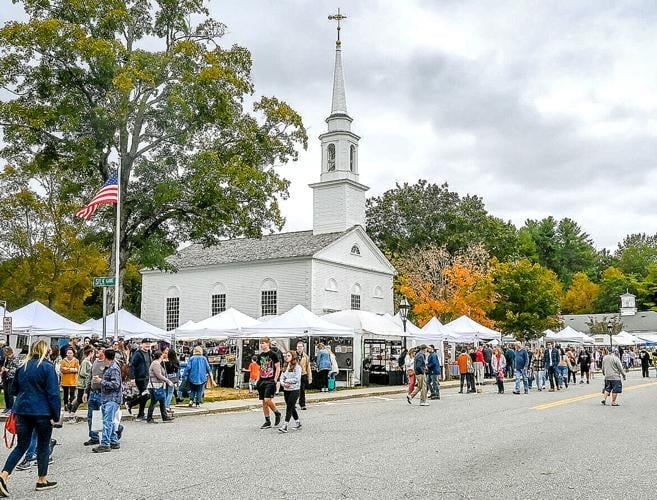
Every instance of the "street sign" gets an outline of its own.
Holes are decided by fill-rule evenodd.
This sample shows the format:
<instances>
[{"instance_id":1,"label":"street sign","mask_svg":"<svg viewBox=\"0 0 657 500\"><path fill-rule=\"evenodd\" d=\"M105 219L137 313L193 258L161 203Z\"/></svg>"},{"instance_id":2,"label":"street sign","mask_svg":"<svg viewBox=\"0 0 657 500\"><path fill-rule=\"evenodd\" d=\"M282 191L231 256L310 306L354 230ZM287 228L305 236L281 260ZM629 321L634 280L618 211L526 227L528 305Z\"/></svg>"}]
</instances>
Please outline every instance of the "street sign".
<instances>
[{"instance_id":1,"label":"street sign","mask_svg":"<svg viewBox=\"0 0 657 500\"><path fill-rule=\"evenodd\" d=\"M4 317L3 320L3 334L6 335L11 335L12 333L12 318L10 317Z\"/></svg>"},{"instance_id":2,"label":"street sign","mask_svg":"<svg viewBox=\"0 0 657 500\"><path fill-rule=\"evenodd\" d=\"M96 287L111 287L115 286L115 277L93 277L93 286Z\"/></svg>"}]
</instances>

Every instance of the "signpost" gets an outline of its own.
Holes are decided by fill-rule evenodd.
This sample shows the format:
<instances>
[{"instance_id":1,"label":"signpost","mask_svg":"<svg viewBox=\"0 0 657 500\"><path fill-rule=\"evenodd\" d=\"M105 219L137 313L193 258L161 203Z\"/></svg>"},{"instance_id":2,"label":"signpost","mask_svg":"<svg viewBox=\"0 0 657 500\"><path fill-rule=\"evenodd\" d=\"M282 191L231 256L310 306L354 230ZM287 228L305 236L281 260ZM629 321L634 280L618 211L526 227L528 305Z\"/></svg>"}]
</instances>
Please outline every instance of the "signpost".
<instances>
[{"instance_id":1,"label":"signpost","mask_svg":"<svg viewBox=\"0 0 657 500\"><path fill-rule=\"evenodd\" d=\"M107 301L107 287L114 287L116 282L114 277L93 277L93 287L102 287L103 291L102 305L103 311L102 331L103 335L103 341L105 341L107 336L106 333L106 323Z\"/></svg>"},{"instance_id":2,"label":"signpost","mask_svg":"<svg viewBox=\"0 0 657 500\"><path fill-rule=\"evenodd\" d=\"M7 316L3 317L3 334L9 338L8 336L12 334L12 318Z\"/></svg>"}]
</instances>

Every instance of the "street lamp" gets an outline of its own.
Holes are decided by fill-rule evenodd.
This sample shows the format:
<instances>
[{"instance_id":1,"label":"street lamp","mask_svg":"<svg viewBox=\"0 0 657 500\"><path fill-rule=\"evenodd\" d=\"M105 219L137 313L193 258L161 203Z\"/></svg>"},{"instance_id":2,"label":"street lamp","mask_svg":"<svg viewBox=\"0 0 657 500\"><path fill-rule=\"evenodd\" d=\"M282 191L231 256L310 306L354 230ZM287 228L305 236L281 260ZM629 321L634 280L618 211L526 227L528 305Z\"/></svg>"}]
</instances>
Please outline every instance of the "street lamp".
<instances>
[{"instance_id":1,"label":"street lamp","mask_svg":"<svg viewBox=\"0 0 657 500\"><path fill-rule=\"evenodd\" d=\"M612 350L613 352L613 342L612 338L613 328L613 324L611 320L611 318L607 323L607 331L609 336L610 344L610 354Z\"/></svg>"},{"instance_id":2,"label":"street lamp","mask_svg":"<svg viewBox=\"0 0 657 500\"><path fill-rule=\"evenodd\" d=\"M408 301L404 295L401 300L399 306L399 311L403 326L403 330L406 334L406 325L407 321L408 313L410 309L410 305ZM403 344L406 349L406 337L404 337Z\"/></svg>"}]
</instances>

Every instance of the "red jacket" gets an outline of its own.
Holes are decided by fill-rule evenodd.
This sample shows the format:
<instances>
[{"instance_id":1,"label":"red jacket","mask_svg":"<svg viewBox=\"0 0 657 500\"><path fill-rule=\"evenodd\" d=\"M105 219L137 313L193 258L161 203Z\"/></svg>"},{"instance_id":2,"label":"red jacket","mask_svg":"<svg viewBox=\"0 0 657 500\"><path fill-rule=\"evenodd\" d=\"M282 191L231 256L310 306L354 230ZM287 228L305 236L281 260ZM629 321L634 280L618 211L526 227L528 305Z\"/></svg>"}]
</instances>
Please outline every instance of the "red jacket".
<instances>
[{"instance_id":1,"label":"red jacket","mask_svg":"<svg viewBox=\"0 0 657 500\"><path fill-rule=\"evenodd\" d=\"M481 350L477 350L475 353L476 357L476 361L481 363L485 363L484 358L483 352Z\"/></svg>"}]
</instances>

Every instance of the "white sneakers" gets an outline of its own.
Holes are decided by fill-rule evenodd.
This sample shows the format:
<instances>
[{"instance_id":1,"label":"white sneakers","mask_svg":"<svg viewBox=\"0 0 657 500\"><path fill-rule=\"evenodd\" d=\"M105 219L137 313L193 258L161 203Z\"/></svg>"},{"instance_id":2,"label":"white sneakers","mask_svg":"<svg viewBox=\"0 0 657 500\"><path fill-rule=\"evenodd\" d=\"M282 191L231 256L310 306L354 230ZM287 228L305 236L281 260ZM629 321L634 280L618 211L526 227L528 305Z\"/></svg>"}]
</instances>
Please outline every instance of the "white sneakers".
<instances>
[{"instance_id":1,"label":"white sneakers","mask_svg":"<svg viewBox=\"0 0 657 500\"><path fill-rule=\"evenodd\" d=\"M279 427L278 431L282 433L287 433L288 431L288 425L286 424L284 424L280 427ZM302 425L300 421L296 421L293 427L294 430L298 430L301 429Z\"/></svg>"}]
</instances>

